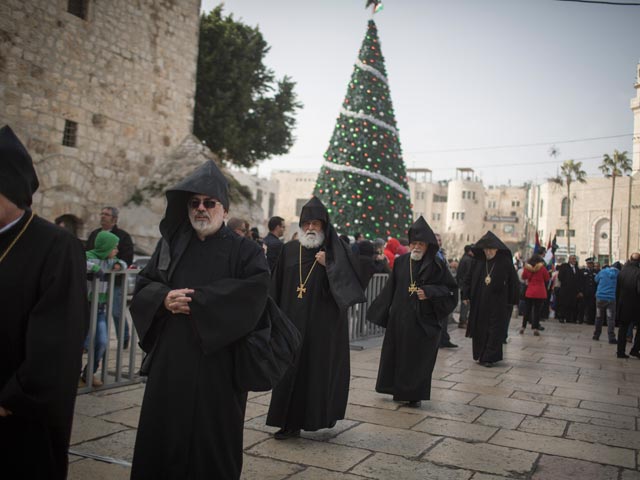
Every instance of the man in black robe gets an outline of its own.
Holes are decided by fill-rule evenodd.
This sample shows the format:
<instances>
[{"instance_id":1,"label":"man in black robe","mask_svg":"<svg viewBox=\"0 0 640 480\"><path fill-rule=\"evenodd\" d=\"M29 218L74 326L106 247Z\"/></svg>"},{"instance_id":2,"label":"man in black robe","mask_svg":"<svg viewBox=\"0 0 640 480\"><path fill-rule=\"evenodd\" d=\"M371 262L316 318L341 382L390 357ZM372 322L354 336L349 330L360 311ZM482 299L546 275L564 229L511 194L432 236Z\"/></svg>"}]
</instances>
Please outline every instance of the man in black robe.
<instances>
[{"instance_id":1,"label":"man in black robe","mask_svg":"<svg viewBox=\"0 0 640 480\"><path fill-rule=\"evenodd\" d=\"M438 254L438 241L422 215L409 230L409 253L396 258L390 277L383 290L368 310L368 318L371 322L386 327L376 387L377 392L393 395L394 401L407 401L409 406L416 408L420 406L420 400L430 400L431 377L435 364L442 331L442 318L446 318L456 308L458 295L457 285L445 261Z\"/></svg>"},{"instance_id":2,"label":"man in black robe","mask_svg":"<svg viewBox=\"0 0 640 480\"><path fill-rule=\"evenodd\" d=\"M340 240L329 220L328 211L318 198L314 197L302 208L300 216L300 232L298 240L293 240L284 245L272 276L271 293L272 297L300 331L303 341L298 360L273 391L266 425L281 427L275 435L276 440L298 436L301 430L314 431L335 426L336 421L344 418L347 403L350 375L350 358L347 307L365 301L362 285L359 279L357 262L347 244Z\"/></svg>"},{"instance_id":3,"label":"man in black robe","mask_svg":"<svg viewBox=\"0 0 640 480\"><path fill-rule=\"evenodd\" d=\"M38 182L31 158L22 144L9 127L0 128L0 288L2 303L0 326L0 461L3 477L37 479L66 479L69 443L88 312L84 251L80 242L70 232L40 218L31 211L32 195L38 188Z\"/></svg>"},{"instance_id":4,"label":"man in black robe","mask_svg":"<svg viewBox=\"0 0 640 480\"><path fill-rule=\"evenodd\" d=\"M558 305L562 313L560 322L577 323L578 304L583 296L583 281L580 270L577 264L577 260L575 255L570 255L567 263L560 266L558 273L558 279L560 282L560 289Z\"/></svg>"},{"instance_id":5,"label":"man in black robe","mask_svg":"<svg viewBox=\"0 0 640 480\"><path fill-rule=\"evenodd\" d=\"M471 274L470 293L470 311L466 336L472 338L473 359L487 367L491 367L494 363L503 359L502 345L506 335L512 307L518 303L519 281L512 260L512 253L501 240L489 230L474 246L473 251L476 262Z\"/></svg>"},{"instance_id":6,"label":"man in black robe","mask_svg":"<svg viewBox=\"0 0 640 480\"><path fill-rule=\"evenodd\" d=\"M254 329L266 304L269 282L269 271L263 251L255 242L232 233L222 222L229 206L227 181L212 160L208 161L168 191L165 217L159 225L162 237L147 267L140 273L131 306L132 317L140 339L140 345L147 354L142 367L148 374L133 458L132 479L178 478L183 479L238 479L241 473L243 424L247 395L234 384L234 343Z\"/></svg>"},{"instance_id":7,"label":"man in black robe","mask_svg":"<svg viewBox=\"0 0 640 480\"><path fill-rule=\"evenodd\" d=\"M618 331L617 350L617 358L628 358L625 352L627 340L628 329L630 325L637 321L640 311L640 253L633 253L630 258L625 264L617 278L616 297L616 307L617 305L616 318L620 321L620 326ZM635 341L628 355L640 358L640 346L639 335L636 334Z\"/></svg>"}]
</instances>

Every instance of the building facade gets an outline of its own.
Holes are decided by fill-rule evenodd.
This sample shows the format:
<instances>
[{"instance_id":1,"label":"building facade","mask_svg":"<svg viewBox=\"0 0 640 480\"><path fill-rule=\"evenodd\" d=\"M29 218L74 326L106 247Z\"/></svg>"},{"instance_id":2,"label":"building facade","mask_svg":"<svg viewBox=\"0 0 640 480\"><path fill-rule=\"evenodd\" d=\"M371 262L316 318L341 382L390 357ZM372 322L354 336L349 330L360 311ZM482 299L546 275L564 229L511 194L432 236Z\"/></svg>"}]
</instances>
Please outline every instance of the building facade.
<instances>
[{"instance_id":1,"label":"building facade","mask_svg":"<svg viewBox=\"0 0 640 480\"><path fill-rule=\"evenodd\" d=\"M4 0L0 5L0 125L8 124L14 129L32 155L40 181L40 188L34 199L34 211L50 220L63 215L74 223L81 238L98 225L98 211L104 205L122 206L151 171L163 162L167 153L181 142L192 130L198 43L200 0L141 0L134 2L123 0ZM121 223L126 229L126 218L121 218Z\"/></svg>"}]
</instances>

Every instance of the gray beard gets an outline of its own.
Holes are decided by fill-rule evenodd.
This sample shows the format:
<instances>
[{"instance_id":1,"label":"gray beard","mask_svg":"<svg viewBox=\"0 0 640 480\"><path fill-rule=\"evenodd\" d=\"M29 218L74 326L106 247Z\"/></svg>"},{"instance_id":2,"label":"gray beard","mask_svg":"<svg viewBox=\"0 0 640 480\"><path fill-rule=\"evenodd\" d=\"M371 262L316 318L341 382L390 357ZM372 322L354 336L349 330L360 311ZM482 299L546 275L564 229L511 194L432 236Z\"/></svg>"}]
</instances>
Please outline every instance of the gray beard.
<instances>
[{"instance_id":1,"label":"gray beard","mask_svg":"<svg viewBox=\"0 0 640 480\"><path fill-rule=\"evenodd\" d=\"M323 232L318 232L313 234L308 232L307 233L301 232L299 234L299 240L302 246L308 249L313 249L318 248L324 243L325 237Z\"/></svg>"},{"instance_id":2,"label":"gray beard","mask_svg":"<svg viewBox=\"0 0 640 480\"><path fill-rule=\"evenodd\" d=\"M422 260L422 259L424 256L424 252L418 252L412 251L410 254L410 256L411 260L418 261Z\"/></svg>"}]
</instances>

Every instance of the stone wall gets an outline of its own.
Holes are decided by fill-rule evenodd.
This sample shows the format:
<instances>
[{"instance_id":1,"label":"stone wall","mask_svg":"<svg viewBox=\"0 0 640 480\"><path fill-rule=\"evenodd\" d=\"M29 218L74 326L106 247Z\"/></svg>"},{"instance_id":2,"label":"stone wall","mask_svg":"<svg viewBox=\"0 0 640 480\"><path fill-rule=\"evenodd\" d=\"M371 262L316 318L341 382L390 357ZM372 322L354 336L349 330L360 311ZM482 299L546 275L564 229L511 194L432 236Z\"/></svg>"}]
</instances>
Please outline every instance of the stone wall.
<instances>
[{"instance_id":1,"label":"stone wall","mask_svg":"<svg viewBox=\"0 0 640 480\"><path fill-rule=\"evenodd\" d=\"M84 224L78 233L82 237L97 226L99 208L105 204L121 206L164 160L168 152L192 131L200 0L88 0L86 20L67 12L67 0L3 0L0 4L0 125L9 124L21 138L34 158L41 186L34 200L34 211L50 220L62 214L71 214ZM65 119L77 123L77 147L62 146Z\"/></svg>"}]
</instances>

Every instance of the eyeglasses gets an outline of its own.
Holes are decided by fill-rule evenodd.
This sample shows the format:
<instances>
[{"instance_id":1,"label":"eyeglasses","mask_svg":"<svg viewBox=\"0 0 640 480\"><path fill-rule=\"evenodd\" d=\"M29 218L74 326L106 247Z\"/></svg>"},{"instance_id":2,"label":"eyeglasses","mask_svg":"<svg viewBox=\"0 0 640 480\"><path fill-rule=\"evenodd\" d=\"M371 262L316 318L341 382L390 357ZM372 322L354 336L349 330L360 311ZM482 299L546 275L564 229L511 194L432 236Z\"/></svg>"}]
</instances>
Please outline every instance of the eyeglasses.
<instances>
[{"instance_id":1,"label":"eyeglasses","mask_svg":"<svg viewBox=\"0 0 640 480\"><path fill-rule=\"evenodd\" d=\"M188 203L191 209L198 209L201 204L207 209L212 209L216 207L216 205L221 202L214 200L209 199L205 199L191 198Z\"/></svg>"}]
</instances>

